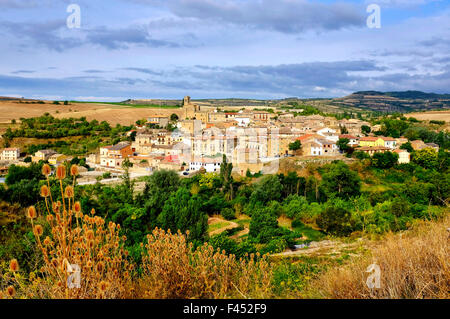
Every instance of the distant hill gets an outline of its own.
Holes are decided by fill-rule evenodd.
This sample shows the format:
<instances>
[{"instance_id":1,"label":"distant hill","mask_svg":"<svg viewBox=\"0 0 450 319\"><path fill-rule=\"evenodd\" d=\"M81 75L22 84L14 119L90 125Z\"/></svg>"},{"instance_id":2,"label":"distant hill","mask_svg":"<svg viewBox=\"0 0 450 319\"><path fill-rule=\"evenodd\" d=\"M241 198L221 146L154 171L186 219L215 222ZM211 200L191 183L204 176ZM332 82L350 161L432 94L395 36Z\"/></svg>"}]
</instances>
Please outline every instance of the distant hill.
<instances>
[{"instance_id":1,"label":"distant hill","mask_svg":"<svg viewBox=\"0 0 450 319\"><path fill-rule=\"evenodd\" d=\"M342 98L331 99L330 104L341 107L348 107L360 109L367 111L396 112L407 112L440 109L450 109L450 94L445 94L427 93L419 91L389 92L365 91L361 91Z\"/></svg>"}]
</instances>

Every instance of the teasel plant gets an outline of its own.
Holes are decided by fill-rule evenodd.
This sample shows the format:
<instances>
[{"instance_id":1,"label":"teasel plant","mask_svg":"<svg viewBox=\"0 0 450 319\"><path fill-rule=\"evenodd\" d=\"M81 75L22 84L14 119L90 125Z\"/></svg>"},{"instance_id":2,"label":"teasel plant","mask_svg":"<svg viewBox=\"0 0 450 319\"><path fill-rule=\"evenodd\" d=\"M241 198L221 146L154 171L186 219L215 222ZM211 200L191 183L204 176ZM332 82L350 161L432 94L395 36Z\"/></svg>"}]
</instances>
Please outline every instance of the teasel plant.
<instances>
[{"instance_id":1,"label":"teasel plant","mask_svg":"<svg viewBox=\"0 0 450 319\"><path fill-rule=\"evenodd\" d=\"M71 184L65 186L63 181L66 177L66 169L63 165L56 168L56 181L59 186L61 200L57 200L56 194L52 194L50 177L51 169L48 164L44 164L41 171L46 178L46 185L41 185L40 194L45 202L45 215L38 219L38 214L34 205L28 208L27 213L37 245L42 255L43 265L40 271L41 275L36 277L31 284L25 285L16 279L17 284L21 289L24 285L23 296L31 298L84 299L113 298L129 298L131 277L134 267L128 260L128 252L124 248L125 236L119 236L120 225L112 222L106 223L105 219L96 215L94 208L88 213L83 212L81 203L75 199L75 185L78 172L78 168L75 164L70 167Z\"/></svg>"}]
</instances>

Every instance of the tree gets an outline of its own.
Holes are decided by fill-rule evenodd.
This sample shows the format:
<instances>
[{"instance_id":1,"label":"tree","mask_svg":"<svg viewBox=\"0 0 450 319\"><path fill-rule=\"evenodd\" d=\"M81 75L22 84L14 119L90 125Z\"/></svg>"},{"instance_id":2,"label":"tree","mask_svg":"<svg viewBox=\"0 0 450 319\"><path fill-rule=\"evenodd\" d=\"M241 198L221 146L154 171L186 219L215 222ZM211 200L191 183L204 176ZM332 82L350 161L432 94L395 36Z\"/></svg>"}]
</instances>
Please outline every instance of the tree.
<instances>
[{"instance_id":1,"label":"tree","mask_svg":"<svg viewBox=\"0 0 450 319\"><path fill-rule=\"evenodd\" d=\"M348 134L348 129L344 126L340 126L341 135L342 134Z\"/></svg>"},{"instance_id":2,"label":"tree","mask_svg":"<svg viewBox=\"0 0 450 319\"><path fill-rule=\"evenodd\" d=\"M177 114L173 113L172 115L171 113L170 120L174 122L175 122L179 120L179 118Z\"/></svg>"},{"instance_id":3,"label":"tree","mask_svg":"<svg viewBox=\"0 0 450 319\"><path fill-rule=\"evenodd\" d=\"M427 148L413 152L412 161L418 165L419 165L425 168L432 169L436 169L438 166L438 154L434 149L430 148Z\"/></svg>"},{"instance_id":4,"label":"tree","mask_svg":"<svg viewBox=\"0 0 450 319\"><path fill-rule=\"evenodd\" d=\"M262 243L266 243L270 241L274 237L275 233L278 228L278 224L277 215L272 212L269 208L259 208L252 214L252 218L250 224L249 237L257 239L258 242Z\"/></svg>"},{"instance_id":5,"label":"tree","mask_svg":"<svg viewBox=\"0 0 450 319\"><path fill-rule=\"evenodd\" d=\"M339 161L332 164L328 167L328 172L324 174L323 173L322 186L328 196L335 196L343 198L348 198L354 196L358 196L360 193L361 184L361 180L357 173L349 169L349 168L343 161Z\"/></svg>"},{"instance_id":6,"label":"tree","mask_svg":"<svg viewBox=\"0 0 450 319\"><path fill-rule=\"evenodd\" d=\"M250 198L250 202L254 204L260 203L264 204L270 201L276 201L280 200L283 188L282 184L280 182L279 178L275 175L267 175L269 176L264 176L261 180L256 186Z\"/></svg>"},{"instance_id":7,"label":"tree","mask_svg":"<svg viewBox=\"0 0 450 319\"><path fill-rule=\"evenodd\" d=\"M389 152L380 152L374 154L371 159L371 165L378 168L387 169L392 167L396 165L398 161L399 156L397 153Z\"/></svg>"},{"instance_id":8,"label":"tree","mask_svg":"<svg viewBox=\"0 0 450 319\"><path fill-rule=\"evenodd\" d=\"M348 138L340 138L337 143L336 143L340 150L344 152L346 152L348 151L350 147L348 145L350 141Z\"/></svg>"},{"instance_id":9,"label":"tree","mask_svg":"<svg viewBox=\"0 0 450 319\"><path fill-rule=\"evenodd\" d=\"M177 192L171 195L164 205L162 213L158 216L158 225L162 228L166 230L170 229L173 232L180 230L183 233L189 230L189 240L194 241L199 241L203 242L207 237L208 217L206 213L201 210L201 200L197 195L192 195L187 188L181 187Z\"/></svg>"},{"instance_id":10,"label":"tree","mask_svg":"<svg viewBox=\"0 0 450 319\"><path fill-rule=\"evenodd\" d=\"M345 236L349 235L352 231L351 218L351 213L344 209L336 207L328 207L325 211L321 213L317 219L317 225L326 232L333 235L338 236Z\"/></svg>"},{"instance_id":11,"label":"tree","mask_svg":"<svg viewBox=\"0 0 450 319\"><path fill-rule=\"evenodd\" d=\"M401 149L407 150L410 153L412 153L414 150L410 142L409 141L405 143L400 146L400 150Z\"/></svg>"},{"instance_id":12,"label":"tree","mask_svg":"<svg viewBox=\"0 0 450 319\"><path fill-rule=\"evenodd\" d=\"M366 125L362 125L361 128L361 132L365 134L369 134L371 132L371 128L370 127Z\"/></svg>"},{"instance_id":13,"label":"tree","mask_svg":"<svg viewBox=\"0 0 450 319\"><path fill-rule=\"evenodd\" d=\"M300 150L302 146L300 140L297 140L289 144L289 150L293 151L297 151Z\"/></svg>"},{"instance_id":14,"label":"tree","mask_svg":"<svg viewBox=\"0 0 450 319\"><path fill-rule=\"evenodd\" d=\"M233 167L232 163L228 163L227 160L225 153L223 156L223 160L220 167L220 179L222 182L223 188L222 188L225 193L228 194L229 199L232 200L234 197L233 180L232 173Z\"/></svg>"},{"instance_id":15,"label":"tree","mask_svg":"<svg viewBox=\"0 0 450 319\"><path fill-rule=\"evenodd\" d=\"M171 195L176 192L180 185L180 177L175 171L167 170L158 170L149 177L145 187L144 191L140 200L146 210L147 221L150 225L150 229L156 226L156 219L162 211L164 204Z\"/></svg>"}]
</instances>

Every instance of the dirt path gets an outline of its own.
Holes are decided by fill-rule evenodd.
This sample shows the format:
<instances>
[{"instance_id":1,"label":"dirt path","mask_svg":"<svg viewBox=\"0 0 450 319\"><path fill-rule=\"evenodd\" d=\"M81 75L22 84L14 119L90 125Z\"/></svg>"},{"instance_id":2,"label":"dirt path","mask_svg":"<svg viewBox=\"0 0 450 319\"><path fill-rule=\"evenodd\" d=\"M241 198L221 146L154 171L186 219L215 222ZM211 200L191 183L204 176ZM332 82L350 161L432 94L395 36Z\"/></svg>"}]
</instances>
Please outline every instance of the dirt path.
<instances>
[{"instance_id":1,"label":"dirt path","mask_svg":"<svg viewBox=\"0 0 450 319\"><path fill-rule=\"evenodd\" d=\"M222 222L227 222L228 224L227 226L220 228L209 233L210 236L213 236L221 233L229 229L232 229L240 226L236 223L235 222L227 221L223 219L215 217L212 217L208 219L208 225L209 225Z\"/></svg>"},{"instance_id":2,"label":"dirt path","mask_svg":"<svg viewBox=\"0 0 450 319\"><path fill-rule=\"evenodd\" d=\"M311 242L309 247L296 250L291 250L276 254L270 256L277 257L284 257L304 255L308 256L313 255L327 255L338 254L342 253L346 250L352 250L356 249L361 246L361 242L346 243L335 241L327 240L317 242Z\"/></svg>"}]
</instances>

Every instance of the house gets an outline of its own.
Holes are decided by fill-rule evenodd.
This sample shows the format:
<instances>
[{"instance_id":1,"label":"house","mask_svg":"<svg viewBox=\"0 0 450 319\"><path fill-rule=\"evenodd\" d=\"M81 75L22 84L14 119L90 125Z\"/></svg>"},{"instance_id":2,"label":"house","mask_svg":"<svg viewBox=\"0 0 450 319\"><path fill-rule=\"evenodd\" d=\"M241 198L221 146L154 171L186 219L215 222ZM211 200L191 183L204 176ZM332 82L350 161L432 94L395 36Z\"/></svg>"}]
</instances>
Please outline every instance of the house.
<instances>
[{"instance_id":1,"label":"house","mask_svg":"<svg viewBox=\"0 0 450 319\"><path fill-rule=\"evenodd\" d=\"M432 143L426 143L425 145L430 148L434 149L436 152L440 152L439 151L440 148L438 144Z\"/></svg>"},{"instance_id":2,"label":"house","mask_svg":"<svg viewBox=\"0 0 450 319\"><path fill-rule=\"evenodd\" d=\"M268 121L270 117L270 113L269 112L261 111L253 111L253 120L258 121Z\"/></svg>"},{"instance_id":3,"label":"house","mask_svg":"<svg viewBox=\"0 0 450 319\"><path fill-rule=\"evenodd\" d=\"M203 168L208 172L220 172L220 168L223 159L221 157L211 158L203 157L205 158L193 158L189 164L189 167L190 171L197 171Z\"/></svg>"},{"instance_id":4,"label":"house","mask_svg":"<svg viewBox=\"0 0 450 319\"><path fill-rule=\"evenodd\" d=\"M392 149L396 148L397 143L395 138L387 137L383 137L379 136L381 137L362 137L359 141L359 146L364 147L384 147Z\"/></svg>"},{"instance_id":5,"label":"house","mask_svg":"<svg viewBox=\"0 0 450 319\"><path fill-rule=\"evenodd\" d=\"M304 143L304 145L302 142L302 151L304 156L322 156L324 153L323 145L319 143L314 140L309 140Z\"/></svg>"},{"instance_id":6,"label":"house","mask_svg":"<svg viewBox=\"0 0 450 319\"><path fill-rule=\"evenodd\" d=\"M127 142L121 142L113 146L100 147L100 165L106 167L117 168L121 168L124 160L133 154L130 144Z\"/></svg>"},{"instance_id":7,"label":"house","mask_svg":"<svg viewBox=\"0 0 450 319\"><path fill-rule=\"evenodd\" d=\"M147 122L150 124L156 125L162 128L166 128L167 127L169 123L169 119L168 117L160 116L152 116L147 119Z\"/></svg>"},{"instance_id":8,"label":"house","mask_svg":"<svg viewBox=\"0 0 450 319\"><path fill-rule=\"evenodd\" d=\"M355 151L360 151L365 153L371 156L375 154L376 153L383 153L388 151L392 151L391 149L383 146L360 146L355 149Z\"/></svg>"},{"instance_id":9,"label":"house","mask_svg":"<svg viewBox=\"0 0 450 319\"><path fill-rule=\"evenodd\" d=\"M250 114L248 114L238 113L234 118L235 121L237 121L239 126L243 127L247 127L250 123L252 119L252 115Z\"/></svg>"},{"instance_id":10,"label":"house","mask_svg":"<svg viewBox=\"0 0 450 319\"><path fill-rule=\"evenodd\" d=\"M57 152L53 150L49 149L47 150L41 150L36 152L32 158L32 162L38 162L42 160L43 161L47 161L52 155L57 154Z\"/></svg>"},{"instance_id":11,"label":"house","mask_svg":"<svg viewBox=\"0 0 450 319\"><path fill-rule=\"evenodd\" d=\"M384 146L391 149L395 149L397 145L397 142L395 138L387 137L380 137L384 142Z\"/></svg>"},{"instance_id":12,"label":"house","mask_svg":"<svg viewBox=\"0 0 450 319\"><path fill-rule=\"evenodd\" d=\"M67 156L66 156L62 154L54 154L50 156L48 160L49 164L53 165L57 165L61 164L65 161L67 160Z\"/></svg>"},{"instance_id":13,"label":"house","mask_svg":"<svg viewBox=\"0 0 450 319\"><path fill-rule=\"evenodd\" d=\"M317 134L320 135L326 139L332 141L336 143L339 139L339 137L336 133L336 130L332 129L328 127L327 127L317 130Z\"/></svg>"},{"instance_id":14,"label":"house","mask_svg":"<svg viewBox=\"0 0 450 319\"><path fill-rule=\"evenodd\" d=\"M415 140L410 142L413 149L415 150L419 150L424 149L428 147L422 140Z\"/></svg>"},{"instance_id":15,"label":"house","mask_svg":"<svg viewBox=\"0 0 450 319\"><path fill-rule=\"evenodd\" d=\"M384 141L382 141L382 145L376 143L380 140L379 139L378 137L361 137L359 141L359 146L362 147L371 147L380 146L384 146Z\"/></svg>"},{"instance_id":16,"label":"house","mask_svg":"<svg viewBox=\"0 0 450 319\"><path fill-rule=\"evenodd\" d=\"M20 149L18 148L5 148L0 155L0 159L6 161L12 161L17 160L20 156Z\"/></svg>"},{"instance_id":17,"label":"house","mask_svg":"<svg viewBox=\"0 0 450 319\"><path fill-rule=\"evenodd\" d=\"M401 149L397 149L393 151L399 155L398 163L401 164L406 164L410 163L410 154L407 150Z\"/></svg>"},{"instance_id":18,"label":"house","mask_svg":"<svg viewBox=\"0 0 450 319\"><path fill-rule=\"evenodd\" d=\"M339 134L339 139L348 139L349 141L348 146L352 147L353 148L358 146L359 144L359 138L355 136L348 134L341 134L340 136Z\"/></svg>"}]
</instances>

